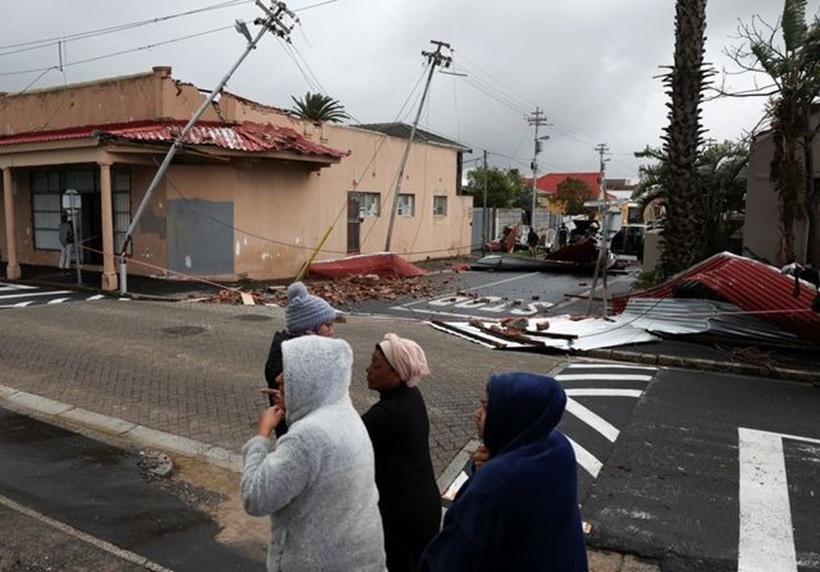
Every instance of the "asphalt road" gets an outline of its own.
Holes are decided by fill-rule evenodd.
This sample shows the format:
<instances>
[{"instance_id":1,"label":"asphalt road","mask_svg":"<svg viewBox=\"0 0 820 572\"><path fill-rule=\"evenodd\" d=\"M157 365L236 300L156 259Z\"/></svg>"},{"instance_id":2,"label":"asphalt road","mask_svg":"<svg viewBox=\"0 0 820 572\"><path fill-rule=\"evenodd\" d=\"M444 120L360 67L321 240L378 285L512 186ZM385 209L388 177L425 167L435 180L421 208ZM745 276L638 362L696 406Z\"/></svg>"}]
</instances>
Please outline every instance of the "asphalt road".
<instances>
[{"instance_id":1,"label":"asphalt road","mask_svg":"<svg viewBox=\"0 0 820 572\"><path fill-rule=\"evenodd\" d=\"M590 494L583 502L584 516L593 524L592 543L663 560L665 571L820 571L820 428L820 389L810 385L763 379L661 369L649 384L619 437Z\"/></svg>"},{"instance_id":2,"label":"asphalt road","mask_svg":"<svg viewBox=\"0 0 820 572\"><path fill-rule=\"evenodd\" d=\"M167 477L157 477L140 468L140 456L0 408L0 456L3 460L0 475L0 570L28 571L65 570L171 570L180 571L261 569L263 561L226 547L215 539L222 528L195 504L217 504L224 493L183 486L180 481Z\"/></svg>"}]
</instances>

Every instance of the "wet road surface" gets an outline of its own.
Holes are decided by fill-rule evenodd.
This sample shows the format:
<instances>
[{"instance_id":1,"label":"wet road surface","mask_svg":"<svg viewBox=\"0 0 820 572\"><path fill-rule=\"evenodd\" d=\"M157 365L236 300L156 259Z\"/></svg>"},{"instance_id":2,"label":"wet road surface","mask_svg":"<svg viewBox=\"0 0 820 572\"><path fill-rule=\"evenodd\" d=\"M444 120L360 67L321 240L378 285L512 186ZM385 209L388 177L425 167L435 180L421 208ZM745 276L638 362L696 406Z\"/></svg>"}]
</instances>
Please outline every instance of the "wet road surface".
<instances>
[{"instance_id":1,"label":"wet road surface","mask_svg":"<svg viewBox=\"0 0 820 572\"><path fill-rule=\"evenodd\" d=\"M139 456L6 410L0 409L0 519L0 569L5 570L213 570L237 570L260 569L265 553L260 552L256 561L216 541L221 527L205 512L195 508L180 496L197 497L197 502L207 503L212 492L175 489L170 481L144 477L138 466Z\"/></svg>"}]
</instances>

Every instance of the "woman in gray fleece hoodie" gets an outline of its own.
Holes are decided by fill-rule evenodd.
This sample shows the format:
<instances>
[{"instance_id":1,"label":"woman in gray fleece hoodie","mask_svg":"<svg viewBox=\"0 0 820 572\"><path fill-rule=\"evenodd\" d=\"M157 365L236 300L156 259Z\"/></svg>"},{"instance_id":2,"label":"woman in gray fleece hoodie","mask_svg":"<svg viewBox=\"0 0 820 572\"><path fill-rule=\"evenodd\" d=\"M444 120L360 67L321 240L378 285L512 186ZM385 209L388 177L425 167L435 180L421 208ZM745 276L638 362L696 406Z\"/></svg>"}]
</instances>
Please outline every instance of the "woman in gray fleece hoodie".
<instances>
[{"instance_id":1,"label":"woman in gray fleece hoodie","mask_svg":"<svg viewBox=\"0 0 820 572\"><path fill-rule=\"evenodd\" d=\"M383 535L374 475L373 449L366 430L349 397L353 351L344 340L305 335L282 343L284 374L284 398L289 431L272 445L270 434L285 414L279 406L269 407L260 417L258 433L243 446L244 466L241 484L241 494L246 512L256 516L270 515L272 535L268 549L267 566L268 571L289 570L312 571L339 570L384 571L385 567Z\"/></svg>"}]
</instances>

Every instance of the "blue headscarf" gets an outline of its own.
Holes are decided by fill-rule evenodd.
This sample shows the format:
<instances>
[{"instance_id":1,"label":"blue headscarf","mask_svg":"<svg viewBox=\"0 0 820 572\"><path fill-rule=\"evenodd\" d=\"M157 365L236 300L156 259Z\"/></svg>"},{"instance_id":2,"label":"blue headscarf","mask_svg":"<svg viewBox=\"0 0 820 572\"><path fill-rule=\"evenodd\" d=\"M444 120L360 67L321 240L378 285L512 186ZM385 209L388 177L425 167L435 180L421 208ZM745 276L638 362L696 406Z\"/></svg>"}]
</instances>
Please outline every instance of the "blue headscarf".
<instances>
[{"instance_id":1,"label":"blue headscarf","mask_svg":"<svg viewBox=\"0 0 820 572\"><path fill-rule=\"evenodd\" d=\"M564 411L567 399L563 388L557 381L550 377L530 373L516 372L492 375L487 386L488 400L484 432L484 443L494 456L522 446L544 437L558 425Z\"/></svg>"}]
</instances>

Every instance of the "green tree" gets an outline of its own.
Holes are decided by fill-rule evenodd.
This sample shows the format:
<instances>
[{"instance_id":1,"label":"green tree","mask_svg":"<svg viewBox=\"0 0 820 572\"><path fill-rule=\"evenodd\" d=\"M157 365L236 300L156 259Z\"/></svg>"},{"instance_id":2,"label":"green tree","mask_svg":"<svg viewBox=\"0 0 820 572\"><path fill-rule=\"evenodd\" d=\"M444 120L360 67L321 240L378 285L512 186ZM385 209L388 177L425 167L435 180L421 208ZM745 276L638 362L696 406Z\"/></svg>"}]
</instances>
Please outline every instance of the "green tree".
<instances>
[{"instance_id":1,"label":"green tree","mask_svg":"<svg viewBox=\"0 0 820 572\"><path fill-rule=\"evenodd\" d=\"M350 118L345 111L343 106L336 100L324 94L307 92L303 98L298 99L294 96L290 96L296 106L292 110L297 116L305 119L314 121L341 122Z\"/></svg>"},{"instance_id":2,"label":"green tree","mask_svg":"<svg viewBox=\"0 0 820 572\"><path fill-rule=\"evenodd\" d=\"M814 181L814 164L812 146L816 131L811 125L812 104L820 95L820 22L816 17L810 25L806 20L806 0L785 0L783 13L779 25L771 26L758 17L753 18L750 23L740 25L738 33L744 44L726 51L743 70L768 76L772 83L772 88L757 93L769 97L767 109L775 151L770 166L770 177L779 198L781 242L779 252L781 262L796 257L794 223L797 218L806 220L808 231L806 262L818 261L814 248L816 241L818 206L820 195ZM777 38L777 31L782 31L782 43Z\"/></svg>"},{"instance_id":3,"label":"green tree","mask_svg":"<svg viewBox=\"0 0 820 572\"><path fill-rule=\"evenodd\" d=\"M699 233L699 241L703 246L703 257L732 248L731 236L742 226L745 201L745 181L739 179L739 175L748 162L748 145L746 141L725 142L704 147L697 152L694 170L699 193L697 206L704 214L704 221ZM631 196L643 210L654 199L666 200L667 177L670 171L667 166L668 160L662 149L647 147L642 151L634 153L637 158L651 159L656 162L639 167L640 178Z\"/></svg>"},{"instance_id":4,"label":"green tree","mask_svg":"<svg viewBox=\"0 0 820 572\"><path fill-rule=\"evenodd\" d=\"M700 192L695 164L702 133L700 106L708 72L703 69L706 17L705 12L706 0L676 0L674 64L663 80L671 97L668 116L669 124L663 137L667 161L664 167L667 219L663 230L664 244L661 261L664 273L668 276L675 274L689 267L703 258L704 250L703 230L705 223L705 213L699 200Z\"/></svg>"},{"instance_id":5,"label":"green tree","mask_svg":"<svg viewBox=\"0 0 820 572\"><path fill-rule=\"evenodd\" d=\"M486 179L487 203L487 208L508 208L516 206L522 194L526 192L523 188L522 178L516 169L504 170L494 167L486 168L476 168L469 171L467 176L468 180L464 191L474 197L473 203L475 207L484 207L484 192Z\"/></svg>"},{"instance_id":6,"label":"green tree","mask_svg":"<svg viewBox=\"0 0 820 572\"><path fill-rule=\"evenodd\" d=\"M555 194L549 199L553 209L566 215L591 214L595 212L594 208L584 207L584 202L595 199L598 193L590 187L585 181L571 177L567 177L557 185Z\"/></svg>"}]
</instances>

